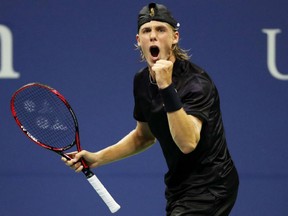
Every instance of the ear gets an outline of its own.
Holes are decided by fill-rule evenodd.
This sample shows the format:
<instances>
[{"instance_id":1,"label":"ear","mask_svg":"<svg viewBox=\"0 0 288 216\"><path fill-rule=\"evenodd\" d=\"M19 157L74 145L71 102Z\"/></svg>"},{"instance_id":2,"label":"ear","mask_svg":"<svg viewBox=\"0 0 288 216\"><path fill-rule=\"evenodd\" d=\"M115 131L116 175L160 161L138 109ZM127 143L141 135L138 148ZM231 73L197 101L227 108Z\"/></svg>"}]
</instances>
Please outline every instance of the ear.
<instances>
[{"instance_id":1,"label":"ear","mask_svg":"<svg viewBox=\"0 0 288 216\"><path fill-rule=\"evenodd\" d=\"M140 46L140 38L138 33L136 36L137 45Z\"/></svg>"},{"instance_id":2,"label":"ear","mask_svg":"<svg viewBox=\"0 0 288 216\"><path fill-rule=\"evenodd\" d=\"M177 31L175 31L173 35L173 44L177 44L179 41L179 32Z\"/></svg>"}]
</instances>

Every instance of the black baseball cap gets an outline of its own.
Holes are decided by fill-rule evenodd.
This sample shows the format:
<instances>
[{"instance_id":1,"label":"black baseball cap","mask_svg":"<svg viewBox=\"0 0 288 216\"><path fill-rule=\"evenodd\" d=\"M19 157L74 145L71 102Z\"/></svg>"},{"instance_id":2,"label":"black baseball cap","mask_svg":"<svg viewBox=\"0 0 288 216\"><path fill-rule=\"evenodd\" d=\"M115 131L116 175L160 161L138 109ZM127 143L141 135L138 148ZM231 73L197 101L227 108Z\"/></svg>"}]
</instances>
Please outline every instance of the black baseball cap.
<instances>
[{"instance_id":1,"label":"black baseball cap","mask_svg":"<svg viewBox=\"0 0 288 216\"><path fill-rule=\"evenodd\" d=\"M173 27L177 29L180 25L173 17L172 15L164 5L154 3L150 3L150 4L142 8L138 16L138 32L142 25L153 20L158 21L165 22L169 24Z\"/></svg>"}]
</instances>

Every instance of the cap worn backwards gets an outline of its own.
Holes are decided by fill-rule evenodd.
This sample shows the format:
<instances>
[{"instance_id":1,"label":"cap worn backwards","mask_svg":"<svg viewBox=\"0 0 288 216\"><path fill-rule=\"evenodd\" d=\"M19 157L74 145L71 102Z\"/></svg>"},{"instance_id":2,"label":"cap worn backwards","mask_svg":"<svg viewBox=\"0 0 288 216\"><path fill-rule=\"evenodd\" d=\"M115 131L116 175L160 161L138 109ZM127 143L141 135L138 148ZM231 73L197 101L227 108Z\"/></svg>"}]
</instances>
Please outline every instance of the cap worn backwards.
<instances>
[{"instance_id":1,"label":"cap worn backwards","mask_svg":"<svg viewBox=\"0 0 288 216\"><path fill-rule=\"evenodd\" d=\"M169 24L176 29L179 28L180 24L174 19L172 15L164 5L154 3L150 3L150 4L142 8L138 16L138 32L142 25L153 20L156 21L165 22Z\"/></svg>"}]
</instances>

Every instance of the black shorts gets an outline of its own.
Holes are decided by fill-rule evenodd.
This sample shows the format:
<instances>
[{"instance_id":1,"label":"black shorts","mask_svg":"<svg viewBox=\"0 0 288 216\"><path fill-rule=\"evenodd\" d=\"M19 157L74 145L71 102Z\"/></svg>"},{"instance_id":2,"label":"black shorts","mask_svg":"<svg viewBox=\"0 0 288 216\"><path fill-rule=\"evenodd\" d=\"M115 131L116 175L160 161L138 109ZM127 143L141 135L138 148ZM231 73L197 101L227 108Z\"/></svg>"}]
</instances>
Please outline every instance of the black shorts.
<instances>
[{"instance_id":1,"label":"black shorts","mask_svg":"<svg viewBox=\"0 0 288 216\"><path fill-rule=\"evenodd\" d=\"M195 196L187 196L177 200L177 201L167 204L166 211L166 216L228 216L234 205L237 197L237 191L230 195L225 197L218 197L214 195L211 192L207 191L203 193Z\"/></svg>"}]
</instances>

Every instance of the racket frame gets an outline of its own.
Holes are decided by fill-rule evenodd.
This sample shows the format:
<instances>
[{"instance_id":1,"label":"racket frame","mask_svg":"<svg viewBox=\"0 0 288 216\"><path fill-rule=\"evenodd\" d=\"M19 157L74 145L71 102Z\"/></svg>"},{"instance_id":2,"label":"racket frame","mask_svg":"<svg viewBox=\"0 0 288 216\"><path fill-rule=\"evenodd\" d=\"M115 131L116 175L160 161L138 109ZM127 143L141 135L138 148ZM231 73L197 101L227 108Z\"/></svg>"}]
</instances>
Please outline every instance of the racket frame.
<instances>
[{"instance_id":1,"label":"racket frame","mask_svg":"<svg viewBox=\"0 0 288 216\"><path fill-rule=\"evenodd\" d=\"M31 140L35 143L44 148L52 151L64 157L69 160L72 159L63 152L73 147L76 144L77 151L80 152L81 151L79 131L78 121L76 117L75 113L70 105L63 95L53 88L47 85L41 84L42 83L32 82L34 83L29 83L23 86L17 90L15 92L12 96L10 103L10 108L13 116L17 124L23 133ZM32 86L36 86L48 89L51 92L57 96L65 105L68 109L74 121L75 129L75 141L70 144L64 148L59 148L53 147L41 142L30 133L26 129L22 124L18 117L17 118L17 113L14 106L14 102L16 97L19 92ZM109 208L112 213L116 212L120 209L120 205L116 202L104 186L99 180L94 173L90 170L88 166L82 157L80 160L83 166L82 172L84 173L88 181L97 192Z\"/></svg>"},{"instance_id":2,"label":"racket frame","mask_svg":"<svg viewBox=\"0 0 288 216\"><path fill-rule=\"evenodd\" d=\"M47 85L42 84L34 82L35 83L30 83L23 86L17 90L15 92L12 96L10 103L10 108L13 116L17 124L25 135L29 138L35 143L46 149L53 151L65 157L67 157L63 152L71 148L76 144L77 150L81 150L80 143L78 122L75 114L72 108L68 102L62 94L61 94L56 90ZM75 141L63 148L59 148L51 146L41 142L28 131L23 125L17 116L17 113L15 109L14 104L15 99L19 92L20 92L32 86L38 86L42 88L46 88L47 89L58 97L65 105L68 109L74 121L75 129ZM77 140L79 144L77 145L76 139Z\"/></svg>"}]
</instances>

